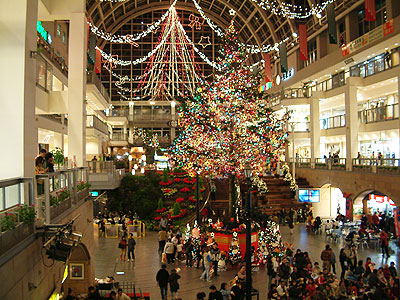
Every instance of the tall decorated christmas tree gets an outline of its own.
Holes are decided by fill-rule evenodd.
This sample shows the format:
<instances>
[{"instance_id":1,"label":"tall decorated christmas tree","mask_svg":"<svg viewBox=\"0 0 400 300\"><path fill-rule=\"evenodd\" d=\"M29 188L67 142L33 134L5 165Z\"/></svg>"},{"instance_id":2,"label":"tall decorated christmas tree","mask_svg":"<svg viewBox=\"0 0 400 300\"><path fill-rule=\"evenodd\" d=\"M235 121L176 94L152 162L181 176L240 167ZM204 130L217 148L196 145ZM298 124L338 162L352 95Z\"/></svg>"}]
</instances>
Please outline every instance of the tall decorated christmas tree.
<instances>
[{"instance_id":1,"label":"tall decorated christmas tree","mask_svg":"<svg viewBox=\"0 0 400 300\"><path fill-rule=\"evenodd\" d=\"M274 115L258 90L262 77L261 73L246 66L247 53L238 40L237 30L231 24L225 32L224 45L220 51L218 73L212 82L202 79L193 97L180 98L179 115L179 122L181 129L181 134L175 139L171 152L171 159L179 166L193 173L198 172L202 174L226 176L239 175L243 174L244 167L247 163L255 170L260 170L273 159L277 157L279 151L284 147L287 140L286 122L289 117L287 113L281 117Z\"/></svg>"}]
</instances>

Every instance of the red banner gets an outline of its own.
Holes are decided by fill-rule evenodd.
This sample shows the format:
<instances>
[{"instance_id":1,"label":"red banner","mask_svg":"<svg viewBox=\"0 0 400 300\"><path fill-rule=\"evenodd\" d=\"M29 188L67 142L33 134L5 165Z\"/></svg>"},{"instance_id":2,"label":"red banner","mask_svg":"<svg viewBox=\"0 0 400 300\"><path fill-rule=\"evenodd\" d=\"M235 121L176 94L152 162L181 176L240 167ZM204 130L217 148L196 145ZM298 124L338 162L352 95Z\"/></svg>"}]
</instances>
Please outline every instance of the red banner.
<instances>
[{"instance_id":1,"label":"red banner","mask_svg":"<svg viewBox=\"0 0 400 300\"><path fill-rule=\"evenodd\" d=\"M300 24L299 27L299 37L300 55L300 59L304 61L306 61L308 60L308 56L307 37L307 29L306 25L302 24Z\"/></svg>"},{"instance_id":2,"label":"red banner","mask_svg":"<svg viewBox=\"0 0 400 300\"><path fill-rule=\"evenodd\" d=\"M272 76L271 61L270 55L269 53L265 53L263 54L264 58L264 66L265 78L265 82L272 82L273 80Z\"/></svg>"},{"instance_id":3,"label":"red banner","mask_svg":"<svg viewBox=\"0 0 400 300\"><path fill-rule=\"evenodd\" d=\"M90 31L89 20L91 19L87 18L87 52L89 49L89 41Z\"/></svg>"},{"instance_id":4,"label":"red banner","mask_svg":"<svg viewBox=\"0 0 400 300\"><path fill-rule=\"evenodd\" d=\"M95 64L95 71L98 75L99 74L101 73L101 69L102 57L101 52L97 49L96 48Z\"/></svg>"},{"instance_id":5,"label":"red banner","mask_svg":"<svg viewBox=\"0 0 400 300\"><path fill-rule=\"evenodd\" d=\"M228 252L232 242L232 239L233 235L231 234L218 233L214 233L214 237L215 241L218 245L219 249L222 251ZM246 250L246 234L240 232L237 236L239 243L239 247L242 255L244 259L244 257ZM251 245L255 247L257 250L258 246L258 232L253 232L251 236Z\"/></svg>"},{"instance_id":6,"label":"red banner","mask_svg":"<svg viewBox=\"0 0 400 300\"><path fill-rule=\"evenodd\" d=\"M395 233L396 237L400 237L400 208L395 208L394 211L394 217L395 229Z\"/></svg>"},{"instance_id":7,"label":"red banner","mask_svg":"<svg viewBox=\"0 0 400 300\"><path fill-rule=\"evenodd\" d=\"M375 0L365 0L365 15L366 21L376 21L376 13L375 4Z\"/></svg>"}]
</instances>

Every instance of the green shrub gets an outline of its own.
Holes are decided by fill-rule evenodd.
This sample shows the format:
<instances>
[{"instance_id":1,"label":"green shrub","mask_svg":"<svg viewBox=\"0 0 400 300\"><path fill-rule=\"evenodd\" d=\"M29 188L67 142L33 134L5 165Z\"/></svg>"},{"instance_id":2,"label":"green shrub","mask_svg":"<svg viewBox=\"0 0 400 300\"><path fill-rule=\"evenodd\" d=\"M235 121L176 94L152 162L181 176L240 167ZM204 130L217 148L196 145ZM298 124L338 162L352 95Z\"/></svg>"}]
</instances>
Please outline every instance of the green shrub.
<instances>
[{"instance_id":1,"label":"green shrub","mask_svg":"<svg viewBox=\"0 0 400 300\"><path fill-rule=\"evenodd\" d=\"M169 177L168 176L168 171L169 170L165 169L163 171L162 181L165 182L167 182Z\"/></svg>"},{"instance_id":2,"label":"green shrub","mask_svg":"<svg viewBox=\"0 0 400 300\"><path fill-rule=\"evenodd\" d=\"M158 209L163 209L164 207L163 202L161 197L158 202Z\"/></svg>"},{"instance_id":3,"label":"green shrub","mask_svg":"<svg viewBox=\"0 0 400 300\"><path fill-rule=\"evenodd\" d=\"M173 207L173 211L172 215L175 216L180 214L181 212L181 208L179 203L177 202L175 202Z\"/></svg>"}]
</instances>

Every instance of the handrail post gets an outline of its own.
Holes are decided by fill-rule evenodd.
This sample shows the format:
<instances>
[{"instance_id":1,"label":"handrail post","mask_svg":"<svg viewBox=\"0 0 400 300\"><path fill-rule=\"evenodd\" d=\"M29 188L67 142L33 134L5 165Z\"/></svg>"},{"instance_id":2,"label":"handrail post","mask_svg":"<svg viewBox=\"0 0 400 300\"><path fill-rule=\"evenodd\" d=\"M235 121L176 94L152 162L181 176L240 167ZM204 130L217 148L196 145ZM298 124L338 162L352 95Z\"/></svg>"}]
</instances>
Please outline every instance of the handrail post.
<instances>
[{"instance_id":1,"label":"handrail post","mask_svg":"<svg viewBox=\"0 0 400 300\"><path fill-rule=\"evenodd\" d=\"M44 187L45 205L45 222L46 224L50 224L51 221L50 216L50 189L49 178L48 176L44 178Z\"/></svg>"}]
</instances>

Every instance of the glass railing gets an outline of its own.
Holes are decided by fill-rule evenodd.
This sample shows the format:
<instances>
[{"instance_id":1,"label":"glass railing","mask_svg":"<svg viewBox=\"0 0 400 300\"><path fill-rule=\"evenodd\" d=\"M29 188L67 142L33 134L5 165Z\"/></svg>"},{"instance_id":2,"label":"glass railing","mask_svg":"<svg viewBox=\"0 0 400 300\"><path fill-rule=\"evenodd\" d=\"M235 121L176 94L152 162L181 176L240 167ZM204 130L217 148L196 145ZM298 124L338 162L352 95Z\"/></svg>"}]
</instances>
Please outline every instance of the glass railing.
<instances>
[{"instance_id":1,"label":"glass railing","mask_svg":"<svg viewBox=\"0 0 400 300\"><path fill-rule=\"evenodd\" d=\"M94 84L109 104L110 100L109 94L104 86L101 82L99 78L96 73L92 71L88 71L87 74L87 83L90 84Z\"/></svg>"},{"instance_id":2,"label":"glass railing","mask_svg":"<svg viewBox=\"0 0 400 300\"><path fill-rule=\"evenodd\" d=\"M26 204L29 205L33 205L34 201L34 197L33 180L32 178L16 178L10 179L0 180L0 212L11 208L15 208L18 205Z\"/></svg>"},{"instance_id":3,"label":"glass railing","mask_svg":"<svg viewBox=\"0 0 400 300\"><path fill-rule=\"evenodd\" d=\"M111 136L111 139L114 141L127 141L127 135L126 135L123 133L117 132L113 132Z\"/></svg>"},{"instance_id":4,"label":"glass railing","mask_svg":"<svg viewBox=\"0 0 400 300\"><path fill-rule=\"evenodd\" d=\"M91 174L94 173L110 173L114 171L115 169L115 165L114 161L87 161L87 165Z\"/></svg>"},{"instance_id":5,"label":"glass railing","mask_svg":"<svg viewBox=\"0 0 400 300\"><path fill-rule=\"evenodd\" d=\"M289 99L306 98L311 96L309 89L305 88L290 88L288 89L284 89L281 91L271 94L266 95L265 100L269 102L271 107L272 106L279 105L282 100Z\"/></svg>"},{"instance_id":6,"label":"glass railing","mask_svg":"<svg viewBox=\"0 0 400 300\"><path fill-rule=\"evenodd\" d=\"M359 111L359 118L362 123L372 123L391 120L398 119L399 117L399 104L397 103L395 104L387 105L369 109L361 111Z\"/></svg>"},{"instance_id":7,"label":"glass railing","mask_svg":"<svg viewBox=\"0 0 400 300\"><path fill-rule=\"evenodd\" d=\"M108 125L104 122L100 120L97 116L93 115L88 115L86 121L86 127L89 128L94 128L108 135L109 134Z\"/></svg>"},{"instance_id":8,"label":"glass railing","mask_svg":"<svg viewBox=\"0 0 400 300\"><path fill-rule=\"evenodd\" d=\"M106 115L110 117L127 117L128 115L128 110L126 109L115 109L114 107L114 109L106 111Z\"/></svg>"},{"instance_id":9,"label":"glass railing","mask_svg":"<svg viewBox=\"0 0 400 300\"><path fill-rule=\"evenodd\" d=\"M136 114L134 115L129 115L129 121L146 121L163 120L170 120L172 119L172 115L170 114Z\"/></svg>"},{"instance_id":10,"label":"glass railing","mask_svg":"<svg viewBox=\"0 0 400 300\"><path fill-rule=\"evenodd\" d=\"M345 127L345 123L346 123L345 119L345 115L340 115L336 116L320 119L320 128L323 129L329 129L336 128Z\"/></svg>"}]
</instances>

